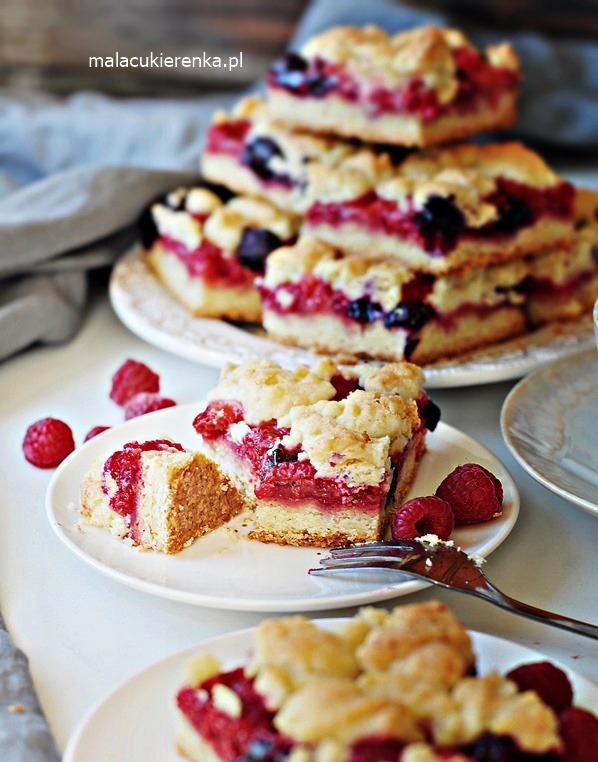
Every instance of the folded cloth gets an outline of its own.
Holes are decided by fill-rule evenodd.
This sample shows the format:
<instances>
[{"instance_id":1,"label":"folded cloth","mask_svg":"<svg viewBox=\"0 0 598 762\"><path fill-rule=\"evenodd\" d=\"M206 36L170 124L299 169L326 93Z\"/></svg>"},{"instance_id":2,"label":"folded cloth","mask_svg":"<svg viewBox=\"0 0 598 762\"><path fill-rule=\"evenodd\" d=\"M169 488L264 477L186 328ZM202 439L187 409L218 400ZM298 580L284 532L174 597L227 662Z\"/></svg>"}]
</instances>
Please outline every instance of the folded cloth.
<instances>
[{"instance_id":1,"label":"folded cloth","mask_svg":"<svg viewBox=\"0 0 598 762\"><path fill-rule=\"evenodd\" d=\"M29 674L26 656L12 645L1 616L0 617L0 759L4 762L57 762L58 757L53 740L33 688Z\"/></svg>"},{"instance_id":2,"label":"folded cloth","mask_svg":"<svg viewBox=\"0 0 598 762\"><path fill-rule=\"evenodd\" d=\"M67 340L77 329L85 306L87 270L111 264L135 239L130 227L146 203L179 184L191 183L198 176L197 161L204 132L216 107L227 104L231 96L214 96L185 102L132 99L120 102L100 95L82 94L62 101L43 95L0 94L0 359L37 342L52 343Z\"/></svg>"}]
</instances>

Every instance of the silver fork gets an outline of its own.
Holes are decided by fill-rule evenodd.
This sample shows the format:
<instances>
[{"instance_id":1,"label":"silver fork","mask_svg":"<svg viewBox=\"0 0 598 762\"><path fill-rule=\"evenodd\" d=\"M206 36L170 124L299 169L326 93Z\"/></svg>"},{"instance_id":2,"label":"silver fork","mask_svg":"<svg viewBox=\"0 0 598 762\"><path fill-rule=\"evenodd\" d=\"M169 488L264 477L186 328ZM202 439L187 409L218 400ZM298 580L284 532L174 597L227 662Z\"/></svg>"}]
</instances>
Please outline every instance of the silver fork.
<instances>
[{"instance_id":1,"label":"silver fork","mask_svg":"<svg viewBox=\"0 0 598 762\"><path fill-rule=\"evenodd\" d=\"M477 596L511 612L598 640L598 626L547 611L519 601L505 594L490 582L484 573L478 560L469 556L459 548L449 544L412 540L400 540L358 544L352 546L332 548L329 556L320 560L321 568L310 569L310 574L318 575L362 569L387 569L407 574L443 587Z\"/></svg>"}]
</instances>

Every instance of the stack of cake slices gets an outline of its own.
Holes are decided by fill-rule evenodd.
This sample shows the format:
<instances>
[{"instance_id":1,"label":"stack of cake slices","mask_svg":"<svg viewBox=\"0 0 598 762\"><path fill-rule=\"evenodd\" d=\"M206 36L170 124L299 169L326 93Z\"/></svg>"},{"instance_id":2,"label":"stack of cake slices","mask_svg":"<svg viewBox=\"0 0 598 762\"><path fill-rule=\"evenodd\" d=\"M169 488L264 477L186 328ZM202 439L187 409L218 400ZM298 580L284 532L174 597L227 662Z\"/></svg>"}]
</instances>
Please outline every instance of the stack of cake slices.
<instances>
[{"instance_id":1,"label":"stack of cake slices","mask_svg":"<svg viewBox=\"0 0 598 762\"><path fill-rule=\"evenodd\" d=\"M246 97L229 112L218 112L208 133L200 165L205 179L241 196L225 202L200 189L179 192L152 210L152 235L146 237L152 265L164 282L196 315L260 321L276 340L326 353L358 357L426 363L514 336L550 321L580 317L598 295L598 195L577 190L549 168L540 156L517 142L479 144L455 141L514 124L520 74L517 56L509 43L478 50L459 31L428 27L391 35L376 27L335 27L311 39L299 52L285 55L269 71L266 98ZM216 248L220 269L200 263ZM251 309L241 309L243 288L250 295ZM159 263L167 255L172 267ZM188 298L194 290L201 298Z\"/></svg>"}]
</instances>

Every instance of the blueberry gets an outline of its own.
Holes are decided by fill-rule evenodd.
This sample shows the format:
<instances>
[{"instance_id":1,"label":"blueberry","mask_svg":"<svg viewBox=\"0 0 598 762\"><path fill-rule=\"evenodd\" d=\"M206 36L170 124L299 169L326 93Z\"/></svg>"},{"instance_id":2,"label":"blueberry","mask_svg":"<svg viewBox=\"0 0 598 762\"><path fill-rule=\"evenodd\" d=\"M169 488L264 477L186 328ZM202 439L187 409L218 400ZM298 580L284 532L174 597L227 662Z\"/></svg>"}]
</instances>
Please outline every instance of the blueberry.
<instances>
[{"instance_id":1,"label":"blueberry","mask_svg":"<svg viewBox=\"0 0 598 762\"><path fill-rule=\"evenodd\" d=\"M261 228L255 228L247 227L243 229L241 241L237 249L237 253L239 261L242 265L255 272L263 273L267 256L275 249L280 247L282 243L279 237L269 230Z\"/></svg>"},{"instance_id":2,"label":"blueberry","mask_svg":"<svg viewBox=\"0 0 598 762\"><path fill-rule=\"evenodd\" d=\"M414 219L421 233L427 238L431 239L432 244L440 244L441 248L449 247L466 226L464 215L455 203L454 197L431 196L425 203L422 210L416 213ZM439 241L433 241L437 237Z\"/></svg>"},{"instance_id":3,"label":"blueberry","mask_svg":"<svg viewBox=\"0 0 598 762\"><path fill-rule=\"evenodd\" d=\"M374 321L381 316L381 309L380 305L371 302L368 297L362 297L351 302L346 309L347 316L360 323L369 323Z\"/></svg>"},{"instance_id":4,"label":"blueberry","mask_svg":"<svg viewBox=\"0 0 598 762\"><path fill-rule=\"evenodd\" d=\"M499 212L499 216L497 220L491 224L491 233L512 233L530 224L533 220L533 213L529 205L523 200L513 196L505 194L499 201L498 206Z\"/></svg>"},{"instance_id":5,"label":"blueberry","mask_svg":"<svg viewBox=\"0 0 598 762\"><path fill-rule=\"evenodd\" d=\"M471 746L467 748L467 754L470 758L479 762L515 762L522 759L521 753L513 739L507 736L499 736L489 732L485 732L475 740Z\"/></svg>"},{"instance_id":6,"label":"blueberry","mask_svg":"<svg viewBox=\"0 0 598 762\"><path fill-rule=\"evenodd\" d=\"M269 452L269 462L272 467L287 462L298 462L298 453L290 452L280 445Z\"/></svg>"},{"instance_id":7,"label":"blueberry","mask_svg":"<svg viewBox=\"0 0 598 762\"><path fill-rule=\"evenodd\" d=\"M430 399L428 399L420 410L420 415L426 429L432 432L435 430L440 419L441 413L440 408Z\"/></svg>"},{"instance_id":8,"label":"blueberry","mask_svg":"<svg viewBox=\"0 0 598 762\"><path fill-rule=\"evenodd\" d=\"M301 56L295 53L289 53L276 61L269 71L275 83L293 92L306 93L317 97L323 95L339 83L337 77L327 74L323 62L316 60L310 63Z\"/></svg>"},{"instance_id":9,"label":"blueberry","mask_svg":"<svg viewBox=\"0 0 598 762\"><path fill-rule=\"evenodd\" d=\"M147 208L141 215L138 221L138 227L142 243L145 249L149 249L159 236L159 232L155 224L152 213L150 208Z\"/></svg>"},{"instance_id":10,"label":"blueberry","mask_svg":"<svg viewBox=\"0 0 598 762\"><path fill-rule=\"evenodd\" d=\"M421 301L415 301L408 300L399 302L393 310L387 314L384 321L385 327L390 328L402 327L412 331L417 331L423 327L435 314L433 308Z\"/></svg>"},{"instance_id":11,"label":"blueberry","mask_svg":"<svg viewBox=\"0 0 598 762\"><path fill-rule=\"evenodd\" d=\"M245 755L239 759L239 762L285 762L288 758L288 751L285 749L276 749L276 745L274 741L266 739L261 740L255 740L251 742Z\"/></svg>"},{"instance_id":12,"label":"blueberry","mask_svg":"<svg viewBox=\"0 0 598 762\"><path fill-rule=\"evenodd\" d=\"M276 83L289 89L294 90L299 88L305 83L305 76L308 66L307 60L295 53L287 53L275 62L271 67L270 72Z\"/></svg>"},{"instance_id":13,"label":"blueberry","mask_svg":"<svg viewBox=\"0 0 598 762\"><path fill-rule=\"evenodd\" d=\"M275 156L283 156L283 153L279 145L273 139L266 137L257 137L245 146L241 159L242 163L250 168L260 177L264 179L271 179L276 175L269 166L271 159Z\"/></svg>"}]
</instances>

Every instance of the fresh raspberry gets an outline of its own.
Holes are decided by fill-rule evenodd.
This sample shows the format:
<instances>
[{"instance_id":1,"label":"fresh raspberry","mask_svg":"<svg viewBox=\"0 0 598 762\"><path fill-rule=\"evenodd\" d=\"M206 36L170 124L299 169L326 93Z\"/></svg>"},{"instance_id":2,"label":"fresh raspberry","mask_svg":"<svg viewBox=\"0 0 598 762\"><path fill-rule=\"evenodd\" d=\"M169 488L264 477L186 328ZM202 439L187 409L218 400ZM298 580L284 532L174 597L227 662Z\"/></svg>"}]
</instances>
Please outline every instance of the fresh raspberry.
<instances>
[{"instance_id":1,"label":"fresh raspberry","mask_svg":"<svg viewBox=\"0 0 598 762\"><path fill-rule=\"evenodd\" d=\"M124 406L135 395L141 392L145 392L158 393L160 387L159 376L144 364L128 358L112 377L112 385L110 393L110 398L119 405Z\"/></svg>"},{"instance_id":2,"label":"fresh raspberry","mask_svg":"<svg viewBox=\"0 0 598 762\"><path fill-rule=\"evenodd\" d=\"M125 421L150 412L177 405L175 401L155 393L142 392L132 397L127 403L125 407Z\"/></svg>"},{"instance_id":3,"label":"fresh raspberry","mask_svg":"<svg viewBox=\"0 0 598 762\"><path fill-rule=\"evenodd\" d=\"M454 527L454 517L450 505L441 498L434 496L412 498L398 508L391 521L391 530L392 538L396 540L418 537L429 534L434 534L444 541L450 537Z\"/></svg>"},{"instance_id":4,"label":"fresh raspberry","mask_svg":"<svg viewBox=\"0 0 598 762\"><path fill-rule=\"evenodd\" d=\"M565 747L561 758L567 762L595 762L598 745L598 718L591 712L575 706L564 711L559 717L559 731Z\"/></svg>"},{"instance_id":5,"label":"fresh raspberry","mask_svg":"<svg viewBox=\"0 0 598 762\"><path fill-rule=\"evenodd\" d=\"M111 428L112 427L106 426L95 426L87 433L83 441L86 442L101 433Z\"/></svg>"},{"instance_id":6,"label":"fresh raspberry","mask_svg":"<svg viewBox=\"0 0 598 762\"><path fill-rule=\"evenodd\" d=\"M571 707L573 699L573 691L567 675L560 669L549 662L544 661L519 666L510 671L506 676L517 684L519 691L534 690L541 698L549 706L558 714Z\"/></svg>"},{"instance_id":7,"label":"fresh raspberry","mask_svg":"<svg viewBox=\"0 0 598 762\"><path fill-rule=\"evenodd\" d=\"M454 469L441 483L436 491L436 495L448 502L454 513L456 525L464 525L487 521L500 512L503 498L503 490L500 481L484 467L478 464L464 464Z\"/></svg>"},{"instance_id":8,"label":"fresh raspberry","mask_svg":"<svg viewBox=\"0 0 598 762\"><path fill-rule=\"evenodd\" d=\"M35 466L41 468L55 468L75 449L75 445L72 431L68 425L59 419L47 417L40 420L29 426L23 441L23 451L26 459Z\"/></svg>"}]
</instances>

